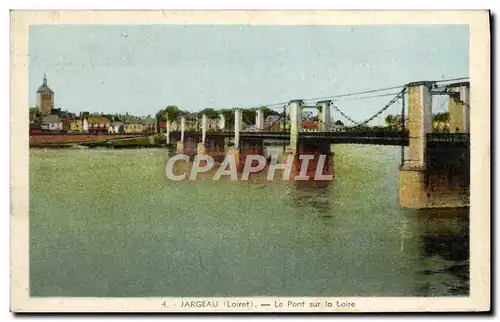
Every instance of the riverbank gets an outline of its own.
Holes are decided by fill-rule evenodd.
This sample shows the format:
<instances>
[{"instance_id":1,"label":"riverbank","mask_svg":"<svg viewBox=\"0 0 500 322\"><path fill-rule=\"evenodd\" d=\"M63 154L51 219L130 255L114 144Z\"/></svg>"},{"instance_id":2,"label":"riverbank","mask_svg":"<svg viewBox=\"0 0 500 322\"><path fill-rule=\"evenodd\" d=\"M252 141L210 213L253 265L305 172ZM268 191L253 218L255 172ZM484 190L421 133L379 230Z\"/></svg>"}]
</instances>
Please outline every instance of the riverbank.
<instances>
[{"instance_id":1,"label":"riverbank","mask_svg":"<svg viewBox=\"0 0 500 322\"><path fill-rule=\"evenodd\" d=\"M89 136L84 137L80 136L76 137L76 139L70 136L68 137L62 136L59 138L51 138L43 140L38 140L30 138L30 148L51 148L55 149L74 148L96 148L98 147L103 148L118 149L131 148L129 149L138 148L164 147L166 142L165 137L158 135L138 137L115 136L117 137L101 136L98 135L94 136Z\"/></svg>"},{"instance_id":2,"label":"riverbank","mask_svg":"<svg viewBox=\"0 0 500 322\"><path fill-rule=\"evenodd\" d=\"M55 149L76 148L96 148L125 149L161 147L166 147L166 139L163 135L141 136L142 137L123 135L35 135L30 137L30 148L51 148ZM279 147L283 145L283 141L269 141L264 143L264 147ZM176 146L171 143L172 148Z\"/></svg>"}]
</instances>

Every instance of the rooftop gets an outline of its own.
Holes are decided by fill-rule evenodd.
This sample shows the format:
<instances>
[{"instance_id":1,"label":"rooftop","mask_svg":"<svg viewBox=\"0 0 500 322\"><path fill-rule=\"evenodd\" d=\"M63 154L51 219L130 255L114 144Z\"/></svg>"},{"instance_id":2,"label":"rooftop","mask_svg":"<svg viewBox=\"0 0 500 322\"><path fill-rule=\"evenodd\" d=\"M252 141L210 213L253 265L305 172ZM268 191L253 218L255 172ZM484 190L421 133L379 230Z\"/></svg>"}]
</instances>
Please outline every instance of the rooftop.
<instances>
[{"instance_id":1,"label":"rooftop","mask_svg":"<svg viewBox=\"0 0 500 322\"><path fill-rule=\"evenodd\" d=\"M58 123L60 120L58 115L48 115L43 118L43 123Z\"/></svg>"}]
</instances>

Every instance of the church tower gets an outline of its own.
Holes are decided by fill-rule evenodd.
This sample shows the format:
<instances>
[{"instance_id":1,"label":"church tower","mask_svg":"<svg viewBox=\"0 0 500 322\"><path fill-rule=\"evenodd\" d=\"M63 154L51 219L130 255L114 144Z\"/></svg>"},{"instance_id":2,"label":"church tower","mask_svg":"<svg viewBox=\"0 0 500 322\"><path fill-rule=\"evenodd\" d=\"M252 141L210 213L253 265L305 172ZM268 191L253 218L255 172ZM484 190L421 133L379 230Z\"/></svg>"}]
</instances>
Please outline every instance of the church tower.
<instances>
[{"instance_id":1,"label":"church tower","mask_svg":"<svg viewBox=\"0 0 500 322\"><path fill-rule=\"evenodd\" d=\"M37 109L39 113L43 116L48 115L50 114L52 109L54 106L54 93L49 87L48 88L46 75L44 73L43 84L38 88L37 93Z\"/></svg>"}]
</instances>

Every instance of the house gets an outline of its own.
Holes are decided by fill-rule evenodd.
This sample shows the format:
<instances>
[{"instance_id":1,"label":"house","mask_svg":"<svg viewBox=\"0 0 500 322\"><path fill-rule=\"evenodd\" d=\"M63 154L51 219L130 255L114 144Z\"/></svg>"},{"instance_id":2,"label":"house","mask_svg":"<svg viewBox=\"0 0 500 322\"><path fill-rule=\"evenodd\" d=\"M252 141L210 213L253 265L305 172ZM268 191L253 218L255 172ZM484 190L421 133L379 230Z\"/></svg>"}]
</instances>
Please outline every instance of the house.
<instances>
[{"instance_id":1,"label":"house","mask_svg":"<svg viewBox=\"0 0 500 322\"><path fill-rule=\"evenodd\" d=\"M89 129L88 122L87 118L84 118L82 122L82 130L84 133L88 133L88 127Z\"/></svg>"},{"instance_id":2,"label":"house","mask_svg":"<svg viewBox=\"0 0 500 322\"><path fill-rule=\"evenodd\" d=\"M100 133L108 133L108 131L110 123L109 119L103 116L96 115L92 115L87 118L88 126L88 132L91 133L95 134Z\"/></svg>"},{"instance_id":3,"label":"house","mask_svg":"<svg viewBox=\"0 0 500 322\"><path fill-rule=\"evenodd\" d=\"M82 118L78 117L76 117L72 119L70 123L70 131L73 132L83 132L83 122Z\"/></svg>"},{"instance_id":4,"label":"house","mask_svg":"<svg viewBox=\"0 0 500 322\"><path fill-rule=\"evenodd\" d=\"M135 133L142 133L143 131L143 125L140 123L135 121L129 120L131 121L125 121L123 127L124 125L124 133L130 134Z\"/></svg>"},{"instance_id":5,"label":"house","mask_svg":"<svg viewBox=\"0 0 500 322\"><path fill-rule=\"evenodd\" d=\"M62 130L62 123L58 115L48 115L44 117L43 116L41 128L42 130L51 131L58 131Z\"/></svg>"},{"instance_id":6,"label":"house","mask_svg":"<svg viewBox=\"0 0 500 322\"><path fill-rule=\"evenodd\" d=\"M156 129L156 120L154 119L149 118L145 120L143 124L143 132L148 133L154 133Z\"/></svg>"},{"instance_id":7,"label":"house","mask_svg":"<svg viewBox=\"0 0 500 322\"><path fill-rule=\"evenodd\" d=\"M59 118L62 124L62 130L67 131L69 131L71 127L72 118L67 113L64 115L59 115Z\"/></svg>"},{"instance_id":8,"label":"house","mask_svg":"<svg viewBox=\"0 0 500 322\"><path fill-rule=\"evenodd\" d=\"M125 132L124 127L124 123L122 122L111 122L108 131L108 133L119 134L124 134Z\"/></svg>"},{"instance_id":9,"label":"house","mask_svg":"<svg viewBox=\"0 0 500 322\"><path fill-rule=\"evenodd\" d=\"M29 126L30 130L30 134L39 133L41 133L42 132L40 124L35 122L30 122Z\"/></svg>"}]
</instances>

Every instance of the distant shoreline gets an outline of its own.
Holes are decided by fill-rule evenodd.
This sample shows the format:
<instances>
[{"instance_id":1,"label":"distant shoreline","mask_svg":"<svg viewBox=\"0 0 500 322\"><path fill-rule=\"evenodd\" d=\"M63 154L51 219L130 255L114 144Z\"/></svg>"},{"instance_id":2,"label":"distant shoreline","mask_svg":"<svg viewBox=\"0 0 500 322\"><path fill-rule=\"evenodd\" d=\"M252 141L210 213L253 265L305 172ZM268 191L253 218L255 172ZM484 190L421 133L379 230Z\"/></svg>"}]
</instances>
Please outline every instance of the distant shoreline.
<instances>
[{"instance_id":1,"label":"distant shoreline","mask_svg":"<svg viewBox=\"0 0 500 322\"><path fill-rule=\"evenodd\" d=\"M35 143L30 142L29 149L81 149L96 148L119 149L128 149L151 148L175 148L175 144L167 145L165 137L161 136L150 136L146 137L137 137L114 140L83 141L58 143L39 142ZM274 141L272 142L264 142L264 147L279 147L283 145L283 142Z\"/></svg>"},{"instance_id":2,"label":"distant shoreline","mask_svg":"<svg viewBox=\"0 0 500 322\"><path fill-rule=\"evenodd\" d=\"M165 148L165 145L130 145L126 146L122 145L123 146L102 145L98 144L90 145L77 144L73 145L59 144L52 144L48 145L34 145L29 147L29 149L90 149L103 148L111 150L116 149L128 149L151 148Z\"/></svg>"},{"instance_id":3,"label":"distant shoreline","mask_svg":"<svg viewBox=\"0 0 500 322\"><path fill-rule=\"evenodd\" d=\"M30 136L29 145L30 148L42 148L59 149L66 148L70 149L103 148L115 149L130 148L157 147L163 147L166 142L165 137L158 135L130 136L126 135L71 135L38 135Z\"/></svg>"}]
</instances>

